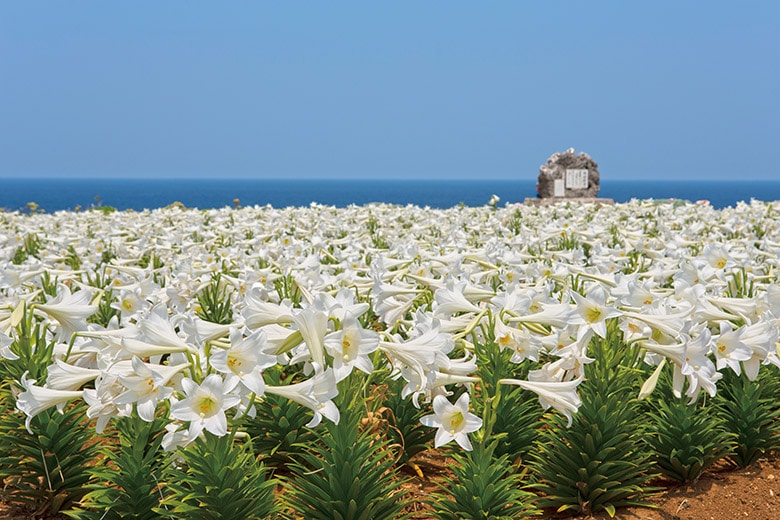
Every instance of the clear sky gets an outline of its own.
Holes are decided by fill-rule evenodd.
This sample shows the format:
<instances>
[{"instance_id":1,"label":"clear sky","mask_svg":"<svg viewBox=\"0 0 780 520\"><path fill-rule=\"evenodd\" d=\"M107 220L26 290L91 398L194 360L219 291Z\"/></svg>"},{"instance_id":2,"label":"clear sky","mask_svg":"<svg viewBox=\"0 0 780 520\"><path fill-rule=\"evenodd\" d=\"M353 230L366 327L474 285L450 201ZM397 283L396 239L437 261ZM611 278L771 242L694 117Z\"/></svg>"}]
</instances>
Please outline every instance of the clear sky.
<instances>
[{"instance_id":1,"label":"clear sky","mask_svg":"<svg viewBox=\"0 0 780 520\"><path fill-rule=\"evenodd\" d=\"M32 176L338 178L495 178L534 179L547 156L570 147L589 153L599 164L602 179L780 179L780 14L780 1L490 1L186 1L9 1L0 3L0 177Z\"/></svg>"}]
</instances>

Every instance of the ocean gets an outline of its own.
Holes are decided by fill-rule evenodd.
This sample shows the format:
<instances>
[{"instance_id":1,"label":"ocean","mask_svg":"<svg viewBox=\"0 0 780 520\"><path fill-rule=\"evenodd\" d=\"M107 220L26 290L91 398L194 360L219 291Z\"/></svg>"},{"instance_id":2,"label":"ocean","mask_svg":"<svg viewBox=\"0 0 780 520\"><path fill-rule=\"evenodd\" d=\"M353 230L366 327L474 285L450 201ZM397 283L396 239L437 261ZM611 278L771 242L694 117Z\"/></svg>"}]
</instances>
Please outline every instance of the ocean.
<instances>
[{"instance_id":1,"label":"ocean","mask_svg":"<svg viewBox=\"0 0 780 520\"><path fill-rule=\"evenodd\" d=\"M276 207L307 206L313 203L343 207L353 204L361 205L374 202L447 208L461 204L472 206L486 205L493 194L500 197L499 206L536 196L535 181L523 180L357 180L309 179L289 180L267 179L64 179L18 179L0 179L0 208L7 210L24 210L30 201L47 212L80 209L101 205L134 210L153 209L179 202L187 206L201 209L233 206L236 198L241 205L270 205ZM768 201L780 200L780 181L634 181L602 179L599 197L613 198L617 202L626 202L634 198L657 199L708 200L715 208L722 208L753 199Z\"/></svg>"}]
</instances>

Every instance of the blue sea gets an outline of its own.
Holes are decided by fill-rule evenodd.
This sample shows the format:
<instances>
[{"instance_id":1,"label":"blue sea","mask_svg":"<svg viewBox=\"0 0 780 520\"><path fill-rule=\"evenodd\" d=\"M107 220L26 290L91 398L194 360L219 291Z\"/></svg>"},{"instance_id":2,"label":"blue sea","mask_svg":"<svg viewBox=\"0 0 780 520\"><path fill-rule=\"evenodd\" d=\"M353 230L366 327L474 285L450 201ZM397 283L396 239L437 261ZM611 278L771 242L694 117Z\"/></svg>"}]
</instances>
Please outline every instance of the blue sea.
<instances>
[{"instance_id":1,"label":"blue sea","mask_svg":"<svg viewBox=\"0 0 780 520\"><path fill-rule=\"evenodd\" d=\"M500 197L499 206L536 196L535 181L523 180L343 180L314 179L299 180L239 179L0 179L0 208L8 210L23 210L29 202L34 202L47 212L88 208L99 205L138 210L163 207L177 201L187 206L201 209L233 206L235 199L239 199L241 205L308 206L313 202L340 207L378 202L448 208L462 203L468 206L484 206L494 193ZM599 197L613 198L617 202L626 202L633 198L708 200L715 208L722 208L753 199L768 201L780 200L780 181L631 181L602 179Z\"/></svg>"}]
</instances>

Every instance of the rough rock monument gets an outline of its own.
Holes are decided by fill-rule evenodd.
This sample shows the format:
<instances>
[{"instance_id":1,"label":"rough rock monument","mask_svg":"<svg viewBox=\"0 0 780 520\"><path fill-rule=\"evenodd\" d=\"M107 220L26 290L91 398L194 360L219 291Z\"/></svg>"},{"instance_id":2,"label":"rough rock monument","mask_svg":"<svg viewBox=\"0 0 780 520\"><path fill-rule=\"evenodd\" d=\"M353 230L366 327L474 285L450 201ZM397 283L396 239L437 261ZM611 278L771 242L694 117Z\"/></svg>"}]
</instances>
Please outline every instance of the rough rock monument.
<instances>
[{"instance_id":1,"label":"rough rock monument","mask_svg":"<svg viewBox=\"0 0 780 520\"><path fill-rule=\"evenodd\" d=\"M538 199L526 199L526 203L533 203L537 204L570 200L585 202L614 203L612 199L598 199L598 194L600 186L600 176L597 163L587 154L583 152L576 154L572 147L564 152L557 152L550 156L545 164L540 166L537 188Z\"/></svg>"}]
</instances>

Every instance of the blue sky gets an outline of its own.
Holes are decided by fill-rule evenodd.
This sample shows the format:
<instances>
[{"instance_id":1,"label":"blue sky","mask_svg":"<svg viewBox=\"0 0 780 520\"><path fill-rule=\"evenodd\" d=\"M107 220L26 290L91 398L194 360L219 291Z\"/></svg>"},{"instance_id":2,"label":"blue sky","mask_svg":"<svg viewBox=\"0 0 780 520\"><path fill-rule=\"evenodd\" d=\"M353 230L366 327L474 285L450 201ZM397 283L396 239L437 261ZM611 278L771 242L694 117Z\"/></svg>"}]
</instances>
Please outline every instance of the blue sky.
<instances>
[{"instance_id":1,"label":"blue sky","mask_svg":"<svg viewBox=\"0 0 780 520\"><path fill-rule=\"evenodd\" d=\"M780 179L780 163L773 159L780 141L780 2L632 2L408 1L386 2L155 1L117 2L2 2L0 14L0 177L24 176L338 178L495 178L534 179L548 155L571 147L588 153L599 163L602 179Z\"/></svg>"}]
</instances>

